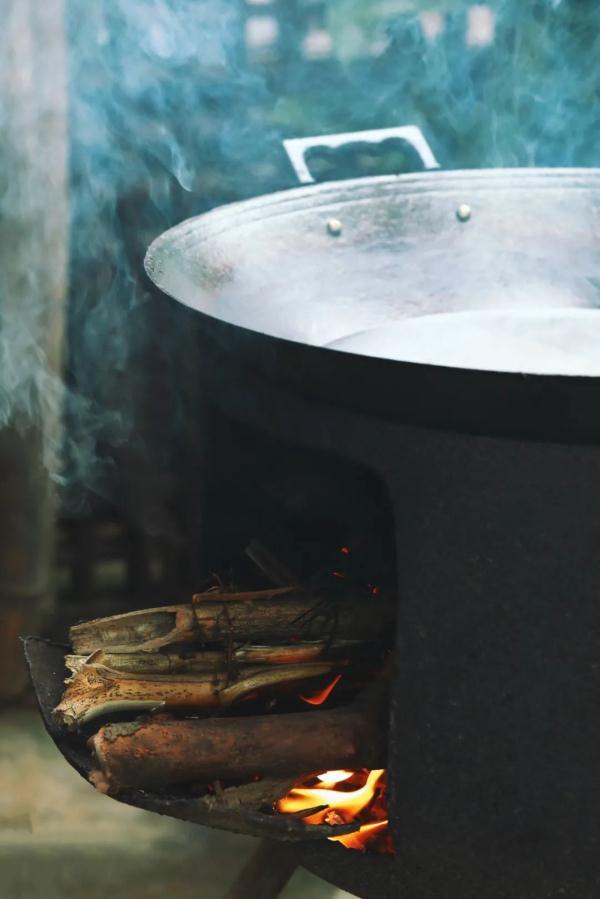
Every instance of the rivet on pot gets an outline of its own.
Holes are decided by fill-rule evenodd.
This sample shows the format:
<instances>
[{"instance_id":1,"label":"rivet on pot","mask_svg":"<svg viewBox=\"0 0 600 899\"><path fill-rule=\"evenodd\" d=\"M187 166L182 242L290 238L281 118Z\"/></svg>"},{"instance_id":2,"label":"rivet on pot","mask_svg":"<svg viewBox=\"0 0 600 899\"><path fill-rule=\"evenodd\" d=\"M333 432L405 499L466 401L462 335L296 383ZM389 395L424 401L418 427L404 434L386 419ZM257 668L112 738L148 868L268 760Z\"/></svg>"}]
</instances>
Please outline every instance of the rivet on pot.
<instances>
[{"instance_id":1,"label":"rivet on pot","mask_svg":"<svg viewBox=\"0 0 600 899\"><path fill-rule=\"evenodd\" d=\"M460 222L464 222L468 221L471 217L472 212L471 207L467 204L461 204L456 211L456 217Z\"/></svg>"},{"instance_id":2,"label":"rivet on pot","mask_svg":"<svg viewBox=\"0 0 600 899\"><path fill-rule=\"evenodd\" d=\"M330 235L336 237L341 235L343 228L341 221L336 218L331 218L327 220L327 230Z\"/></svg>"}]
</instances>

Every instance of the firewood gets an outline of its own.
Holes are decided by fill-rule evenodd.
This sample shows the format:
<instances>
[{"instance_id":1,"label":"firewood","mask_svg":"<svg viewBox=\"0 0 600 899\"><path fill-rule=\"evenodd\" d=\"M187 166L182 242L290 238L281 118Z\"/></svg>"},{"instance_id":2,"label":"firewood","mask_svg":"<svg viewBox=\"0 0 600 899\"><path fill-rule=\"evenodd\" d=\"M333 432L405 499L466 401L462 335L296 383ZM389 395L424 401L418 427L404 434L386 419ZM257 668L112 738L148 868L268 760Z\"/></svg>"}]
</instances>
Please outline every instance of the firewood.
<instances>
[{"instance_id":1,"label":"firewood","mask_svg":"<svg viewBox=\"0 0 600 899\"><path fill-rule=\"evenodd\" d=\"M112 670L134 674L155 674L159 675L178 674L192 674L200 672L208 672L226 668L227 664L227 653L223 650L215 650L144 653L114 653L99 650L89 655L76 655L70 654L65 657L65 666L74 674L87 665L91 664L108 668Z\"/></svg>"},{"instance_id":2,"label":"firewood","mask_svg":"<svg viewBox=\"0 0 600 899\"><path fill-rule=\"evenodd\" d=\"M141 651L154 652L169 644L194 642L198 636L196 619L192 605L182 605L143 610L95 619L72 626L69 632L71 645L75 654L89 654L100 648L108 652L132 653Z\"/></svg>"},{"instance_id":3,"label":"firewood","mask_svg":"<svg viewBox=\"0 0 600 899\"><path fill-rule=\"evenodd\" d=\"M171 796L164 800L164 814L186 821L260 838L267 837L286 842L301 842L322 840L355 832L360 826L358 821L340 825L322 824L306 824L302 819L290 814L282 815L259 811L245 805L231 806L222 804L220 797L213 795L207 795L200 797L175 798ZM135 807L157 811L157 794L142 790L134 793L126 793L119 797L128 802L135 796ZM98 771L98 788L102 789L105 785L102 780L103 775Z\"/></svg>"},{"instance_id":4,"label":"firewood","mask_svg":"<svg viewBox=\"0 0 600 899\"><path fill-rule=\"evenodd\" d=\"M101 665L112 670L138 674L189 674L228 669L233 665L288 665L324 659L345 658L364 645L360 640L328 642L320 641L274 645L242 645L229 651L223 650L195 650L191 649L176 651L118 653L99 650L89 655L68 654L65 658L65 666L74 674L87 664Z\"/></svg>"},{"instance_id":5,"label":"firewood","mask_svg":"<svg viewBox=\"0 0 600 899\"><path fill-rule=\"evenodd\" d=\"M372 598L348 591L312 590L292 587L248 593L210 593L196 595L192 604L172 606L121 614L76 625L69 630L74 654L88 654L99 648L116 653L153 652L171 644L228 644L232 641L258 641L271 642L294 639L304 642L319 639L354 639L369 641L386 633L393 616L391 604L378 600L375 615Z\"/></svg>"},{"instance_id":6,"label":"firewood","mask_svg":"<svg viewBox=\"0 0 600 899\"><path fill-rule=\"evenodd\" d=\"M218 780L248 780L267 771L270 777L288 776L300 771L307 772L327 769L377 767L384 766L386 736L375 704L357 704L331 711L323 710L281 715L180 720L163 718L131 723L106 725L88 741L99 767L91 779L102 791L114 793L133 787L151 789L182 783L208 783Z\"/></svg>"},{"instance_id":7,"label":"firewood","mask_svg":"<svg viewBox=\"0 0 600 899\"><path fill-rule=\"evenodd\" d=\"M268 690L272 692L293 685L295 690L299 690L301 684L305 682L331 673L333 666L330 662L315 662L309 663L269 668L250 668L242 669L243 673L242 678L231 683L219 691L219 704L224 707L229 706L253 693Z\"/></svg>"},{"instance_id":8,"label":"firewood","mask_svg":"<svg viewBox=\"0 0 600 899\"><path fill-rule=\"evenodd\" d=\"M259 809L264 807L272 808L277 801L286 795L299 780L289 776L285 778L266 777L246 784L226 788L216 795L216 802L221 806L233 809L246 808ZM305 818L306 813L302 812Z\"/></svg>"},{"instance_id":9,"label":"firewood","mask_svg":"<svg viewBox=\"0 0 600 899\"><path fill-rule=\"evenodd\" d=\"M353 652L364 647L363 641L357 640L340 640L331 642L317 641L276 645L251 645L241 646L233 652L233 658L236 662L250 664L282 665L293 664L321 659L345 659L350 657Z\"/></svg>"},{"instance_id":10,"label":"firewood","mask_svg":"<svg viewBox=\"0 0 600 899\"><path fill-rule=\"evenodd\" d=\"M276 693L293 685L298 689L305 684L332 671L332 664L328 662L313 662L304 664L266 668L241 668L237 679L232 681L229 674L225 671L193 675L141 675L115 671L98 664L84 664L67 682L67 689L53 713L56 722L73 729L96 717L124 711L136 712L158 708L173 708L207 712L221 708L227 708L250 694L265 691Z\"/></svg>"}]
</instances>

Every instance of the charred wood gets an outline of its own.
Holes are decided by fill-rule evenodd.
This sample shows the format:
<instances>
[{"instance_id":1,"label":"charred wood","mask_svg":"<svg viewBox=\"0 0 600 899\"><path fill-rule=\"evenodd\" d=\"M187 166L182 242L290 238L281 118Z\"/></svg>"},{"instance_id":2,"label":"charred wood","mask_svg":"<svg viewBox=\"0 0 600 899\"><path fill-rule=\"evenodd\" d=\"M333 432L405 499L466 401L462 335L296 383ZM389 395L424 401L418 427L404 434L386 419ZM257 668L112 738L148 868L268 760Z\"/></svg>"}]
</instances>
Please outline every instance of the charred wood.
<instances>
[{"instance_id":1,"label":"charred wood","mask_svg":"<svg viewBox=\"0 0 600 899\"><path fill-rule=\"evenodd\" d=\"M276 815L269 812L258 811L243 805L236 807L223 804L218 797L212 795L199 798L186 798L157 800L157 795L146 791L127 791L119 795L119 800L133 804L137 807L157 811L182 820L242 834L258 837L270 837L278 841L291 842L301 842L319 840L351 833L360 828L358 822L340 825L309 825L293 815Z\"/></svg>"}]
</instances>

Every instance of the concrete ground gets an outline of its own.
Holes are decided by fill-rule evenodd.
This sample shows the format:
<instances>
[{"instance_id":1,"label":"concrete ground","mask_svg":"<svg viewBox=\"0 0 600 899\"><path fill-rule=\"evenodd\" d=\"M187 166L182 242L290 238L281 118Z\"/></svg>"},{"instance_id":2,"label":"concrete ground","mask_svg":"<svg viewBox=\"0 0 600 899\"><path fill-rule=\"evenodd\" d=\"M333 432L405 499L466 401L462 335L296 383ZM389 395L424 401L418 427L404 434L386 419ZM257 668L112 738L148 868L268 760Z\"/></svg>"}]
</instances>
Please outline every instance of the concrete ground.
<instances>
[{"instance_id":1,"label":"concrete ground","mask_svg":"<svg viewBox=\"0 0 600 899\"><path fill-rule=\"evenodd\" d=\"M256 845L255 840L176 821L135 809L98 794L65 762L44 730L36 709L21 709L0 712L0 899L190 899L220 899ZM299 869L282 893L280 899L345 899L350 896Z\"/></svg>"}]
</instances>

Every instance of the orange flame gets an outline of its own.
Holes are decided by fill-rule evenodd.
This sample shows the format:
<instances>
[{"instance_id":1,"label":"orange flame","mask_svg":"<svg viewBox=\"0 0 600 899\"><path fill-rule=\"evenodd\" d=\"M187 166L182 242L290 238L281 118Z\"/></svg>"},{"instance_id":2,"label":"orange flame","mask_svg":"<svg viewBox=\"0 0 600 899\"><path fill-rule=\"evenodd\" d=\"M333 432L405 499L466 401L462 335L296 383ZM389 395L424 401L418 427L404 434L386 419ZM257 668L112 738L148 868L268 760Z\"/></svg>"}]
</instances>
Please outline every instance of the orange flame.
<instances>
[{"instance_id":1,"label":"orange flame","mask_svg":"<svg viewBox=\"0 0 600 899\"><path fill-rule=\"evenodd\" d=\"M329 841L342 843L346 848L364 851L368 842L379 833L387 830L389 821L385 820L375 822L361 826L360 830L350 834L337 837L330 837Z\"/></svg>"},{"instance_id":2,"label":"orange flame","mask_svg":"<svg viewBox=\"0 0 600 899\"><path fill-rule=\"evenodd\" d=\"M351 849L364 850L369 842L381 851L388 852L392 851L387 828L387 808L385 799L386 787L384 769L369 770L363 769L359 771L328 771L316 776L309 776L299 783L277 803L278 812L298 814L304 809L325 806L320 810L301 819L307 824L341 824L359 822L361 827L353 833L328 838Z\"/></svg>"},{"instance_id":3,"label":"orange flame","mask_svg":"<svg viewBox=\"0 0 600 899\"><path fill-rule=\"evenodd\" d=\"M318 706L324 703L329 697L340 680L343 675L337 674L330 684L317 693L310 697L300 696L303 701L311 705Z\"/></svg>"}]
</instances>

